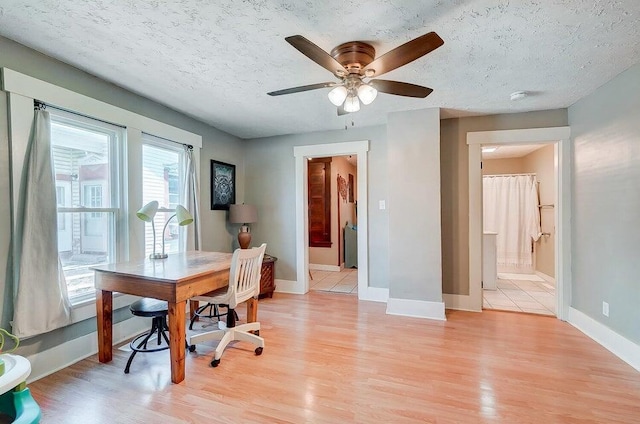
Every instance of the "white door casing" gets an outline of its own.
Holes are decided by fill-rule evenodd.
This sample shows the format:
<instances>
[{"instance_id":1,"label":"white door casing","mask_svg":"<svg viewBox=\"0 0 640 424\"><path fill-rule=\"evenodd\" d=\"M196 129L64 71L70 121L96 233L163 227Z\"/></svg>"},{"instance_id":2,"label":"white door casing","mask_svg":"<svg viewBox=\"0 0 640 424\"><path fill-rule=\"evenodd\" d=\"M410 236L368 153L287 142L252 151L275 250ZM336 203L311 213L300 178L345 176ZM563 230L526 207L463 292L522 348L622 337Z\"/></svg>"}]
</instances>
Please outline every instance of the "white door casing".
<instances>
[{"instance_id":1,"label":"white door casing","mask_svg":"<svg viewBox=\"0 0 640 424\"><path fill-rule=\"evenodd\" d=\"M482 311L482 198L481 149L482 144L502 145L517 144L556 143L554 149L556 183L555 220L559 229L555 242L555 253L556 259L555 270L557 289L557 318L567 321L570 302L571 286L571 269L570 265L571 237L570 218L571 214L570 179L570 126L560 127L476 132L467 133L469 177L469 295L443 294L447 308L477 311Z\"/></svg>"}]
</instances>

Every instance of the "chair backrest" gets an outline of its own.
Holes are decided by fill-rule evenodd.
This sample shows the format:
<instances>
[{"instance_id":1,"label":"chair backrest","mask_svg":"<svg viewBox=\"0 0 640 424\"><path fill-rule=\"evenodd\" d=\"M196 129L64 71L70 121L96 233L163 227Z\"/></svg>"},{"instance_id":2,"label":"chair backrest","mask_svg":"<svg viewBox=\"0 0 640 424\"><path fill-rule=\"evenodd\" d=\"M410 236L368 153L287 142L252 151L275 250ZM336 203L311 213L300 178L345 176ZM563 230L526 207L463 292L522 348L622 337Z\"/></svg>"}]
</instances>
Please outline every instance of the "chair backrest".
<instances>
[{"instance_id":1,"label":"chair backrest","mask_svg":"<svg viewBox=\"0 0 640 424\"><path fill-rule=\"evenodd\" d=\"M260 288L261 271L263 258L266 248L266 243L263 243L260 247L248 249L238 249L233 253L230 272L229 289L230 292L229 307L235 309L237 305L259 294Z\"/></svg>"}]
</instances>

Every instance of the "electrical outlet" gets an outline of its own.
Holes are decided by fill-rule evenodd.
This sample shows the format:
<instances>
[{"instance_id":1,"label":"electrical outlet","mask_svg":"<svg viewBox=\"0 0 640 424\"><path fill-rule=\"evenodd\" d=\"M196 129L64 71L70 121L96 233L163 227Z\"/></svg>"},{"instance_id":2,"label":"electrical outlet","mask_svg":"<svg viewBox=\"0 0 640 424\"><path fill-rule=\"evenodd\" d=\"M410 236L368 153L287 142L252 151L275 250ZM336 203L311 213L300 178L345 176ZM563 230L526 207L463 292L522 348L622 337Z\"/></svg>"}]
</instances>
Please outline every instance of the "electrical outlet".
<instances>
[{"instance_id":1,"label":"electrical outlet","mask_svg":"<svg viewBox=\"0 0 640 424\"><path fill-rule=\"evenodd\" d=\"M386 204L385 200L380 200L379 203L379 209L381 210L385 210L386 208Z\"/></svg>"},{"instance_id":2,"label":"electrical outlet","mask_svg":"<svg viewBox=\"0 0 640 424\"><path fill-rule=\"evenodd\" d=\"M609 305L608 303L603 301L602 306L602 312L604 316L609 317Z\"/></svg>"}]
</instances>

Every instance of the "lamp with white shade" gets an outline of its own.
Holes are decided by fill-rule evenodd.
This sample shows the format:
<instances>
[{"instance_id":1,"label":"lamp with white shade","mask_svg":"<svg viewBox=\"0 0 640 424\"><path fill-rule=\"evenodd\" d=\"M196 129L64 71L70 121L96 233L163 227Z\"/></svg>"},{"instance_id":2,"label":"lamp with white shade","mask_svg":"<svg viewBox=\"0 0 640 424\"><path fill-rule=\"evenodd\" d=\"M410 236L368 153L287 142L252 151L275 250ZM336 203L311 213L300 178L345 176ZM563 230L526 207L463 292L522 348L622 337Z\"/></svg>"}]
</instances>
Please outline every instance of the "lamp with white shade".
<instances>
[{"instance_id":1,"label":"lamp with white shade","mask_svg":"<svg viewBox=\"0 0 640 424\"><path fill-rule=\"evenodd\" d=\"M241 248L246 250L249 246L251 241L251 236L250 229L248 224L257 222L257 209L255 205L237 204L231 204L229 210L229 223L242 224L239 230L238 237L238 241Z\"/></svg>"},{"instance_id":2,"label":"lamp with white shade","mask_svg":"<svg viewBox=\"0 0 640 424\"><path fill-rule=\"evenodd\" d=\"M331 103L338 107L342 106L346 112L356 112L360 110L360 102L365 105L371 104L377 96L378 91L373 86L358 79L348 78L344 84L337 85L327 94Z\"/></svg>"},{"instance_id":3,"label":"lamp with white shade","mask_svg":"<svg viewBox=\"0 0 640 424\"><path fill-rule=\"evenodd\" d=\"M159 209L159 205L157 201L151 201L138 210L136 214L139 219L146 222L151 222L153 235L153 253L148 257L151 259L163 259L169 257L165 252L165 239L164 235L169 222L175 217L179 226L184 226L193 222L193 218L187 209L180 205L176 205L175 212L166 222L162 231L162 253L156 253L156 236L154 220L155 215L159 210L162 212L170 212L173 210L165 209Z\"/></svg>"}]
</instances>

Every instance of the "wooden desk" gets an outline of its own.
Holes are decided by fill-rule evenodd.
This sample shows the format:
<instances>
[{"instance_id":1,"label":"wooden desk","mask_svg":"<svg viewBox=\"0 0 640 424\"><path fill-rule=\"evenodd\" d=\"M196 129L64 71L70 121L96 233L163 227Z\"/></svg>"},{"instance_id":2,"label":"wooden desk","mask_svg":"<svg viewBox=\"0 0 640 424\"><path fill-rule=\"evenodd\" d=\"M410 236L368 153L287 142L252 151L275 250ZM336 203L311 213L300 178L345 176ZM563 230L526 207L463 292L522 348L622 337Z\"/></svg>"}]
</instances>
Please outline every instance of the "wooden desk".
<instances>
[{"instance_id":1,"label":"wooden desk","mask_svg":"<svg viewBox=\"0 0 640 424\"><path fill-rule=\"evenodd\" d=\"M171 381L178 384L185 379L185 331L186 326L185 309L186 301L192 297L205 294L211 291L228 285L232 254L228 253L194 251L170 255L165 259L147 259L93 267L95 274L98 344L98 360L103 363L112 361L112 291L168 301L168 316L170 337ZM257 301L251 298L247 304L247 322L256 321L257 309Z\"/></svg>"}]
</instances>

